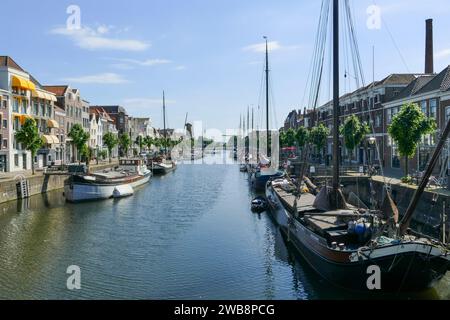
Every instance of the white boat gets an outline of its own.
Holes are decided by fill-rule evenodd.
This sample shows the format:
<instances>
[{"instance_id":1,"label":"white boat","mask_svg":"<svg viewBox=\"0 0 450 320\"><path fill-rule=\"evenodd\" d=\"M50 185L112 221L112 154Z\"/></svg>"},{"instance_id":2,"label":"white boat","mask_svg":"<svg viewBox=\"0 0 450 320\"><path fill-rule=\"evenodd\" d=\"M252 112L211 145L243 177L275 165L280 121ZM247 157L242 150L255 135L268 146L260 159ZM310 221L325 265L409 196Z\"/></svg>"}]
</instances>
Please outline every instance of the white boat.
<instances>
[{"instance_id":1,"label":"white boat","mask_svg":"<svg viewBox=\"0 0 450 320\"><path fill-rule=\"evenodd\" d=\"M77 174L70 177L68 182L65 186L65 196L67 201L72 202L78 202L83 201L125 197L133 194L135 188L149 182L152 175L151 171L146 166L141 159L124 159L119 161L119 166L112 170L106 170L97 172L90 174Z\"/></svg>"}]
</instances>

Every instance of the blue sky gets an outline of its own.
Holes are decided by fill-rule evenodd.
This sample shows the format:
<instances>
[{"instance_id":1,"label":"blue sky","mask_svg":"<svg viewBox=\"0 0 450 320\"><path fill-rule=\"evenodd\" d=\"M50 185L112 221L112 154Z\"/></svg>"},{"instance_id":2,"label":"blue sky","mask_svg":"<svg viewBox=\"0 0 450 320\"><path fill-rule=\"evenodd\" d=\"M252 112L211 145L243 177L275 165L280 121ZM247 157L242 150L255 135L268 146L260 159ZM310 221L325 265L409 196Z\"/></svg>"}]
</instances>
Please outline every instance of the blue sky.
<instances>
[{"instance_id":1,"label":"blue sky","mask_svg":"<svg viewBox=\"0 0 450 320\"><path fill-rule=\"evenodd\" d=\"M240 113L244 113L248 105L258 106L264 54L260 49L263 35L267 35L273 44L270 56L277 127L292 108L301 108L310 64L321 1L317 0L201 0L53 1L49 0L27 1L21 5L12 0L2 0L2 12L9 12L0 21L3 31L1 53L12 57L43 84L69 84L81 90L82 96L93 104L119 104L125 106L131 115L152 117L154 124L159 127L162 121L161 106L162 89L166 91L170 127L183 127L186 111L190 121L203 120L208 128L214 127L223 130L237 127ZM351 0L366 79L372 79L372 45L376 48L376 78L380 79L390 73L424 72L424 19L434 18L435 35L435 68L438 72L450 63L450 40L448 36L450 5L447 0ZM81 8L81 30L69 31L65 29L67 17L66 8L73 3ZM381 29L371 30L366 27L368 5L379 4L382 18ZM388 29L396 41L391 40Z\"/></svg>"}]
</instances>

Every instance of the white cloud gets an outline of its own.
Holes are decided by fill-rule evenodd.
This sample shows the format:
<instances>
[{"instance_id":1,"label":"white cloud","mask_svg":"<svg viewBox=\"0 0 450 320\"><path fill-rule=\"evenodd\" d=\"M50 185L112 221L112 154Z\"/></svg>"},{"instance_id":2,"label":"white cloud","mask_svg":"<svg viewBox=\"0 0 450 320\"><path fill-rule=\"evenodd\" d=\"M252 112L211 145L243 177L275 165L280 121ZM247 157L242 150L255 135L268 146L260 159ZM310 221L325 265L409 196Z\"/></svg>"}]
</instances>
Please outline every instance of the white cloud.
<instances>
[{"instance_id":1,"label":"white cloud","mask_svg":"<svg viewBox=\"0 0 450 320\"><path fill-rule=\"evenodd\" d=\"M277 41L270 41L272 42L268 42L268 47L269 51L284 50L284 51L289 50L296 50L302 47L299 45L293 45L285 46L287 45L282 45ZM247 46L243 48L243 51L255 52L256 53L261 53L265 52L266 48L266 46L265 41L261 43L255 44Z\"/></svg>"},{"instance_id":2,"label":"white cloud","mask_svg":"<svg viewBox=\"0 0 450 320\"><path fill-rule=\"evenodd\" d=\"M162 98L131 98L123 100L123 102L124 106L132 108L141 108L159 106L157 107L162 106L163 102ZM167 100L166 98L166 104L175 104L176 102L177 101L171 100Z\"/></svg>"},{"instance_id":3,"label":"white cloud","mask_svg":"<svg viewBox=\"0 0 450 320\"><path fill-rule=\"evenodd\" d=\"M127 65L135 65L145 67L149 67L159 65L172 63L173 62L167 59L150 59L144 60L126 59L122 59L112 58L111 60L119 62L119 64Z\"/></svg>"},{"instance_id":4,"label":"white cloud","mask_svg":"<svg viewBox=\"0 0 450 320\"><path fill-rule=\"evenodd\" d=\"M180 66L177 66L173 69L179 71L186 70L187 68L187 67L183 65L178 65Z\"/></svg>"},{"instance_id":5,"label":"white cloud","mask_svg":"<svg viewBox=\"0 0 450 320\"><path fill-rule=\"evenodd\" d=\"M120 84L130 82L121 76L117 74L113 73L102 73L100 74L90 75L75 77L71 77L63 79L65 81L70 83L91 84Z\"/></svg>"},{"instance_id":6,"label":"white cloud","mask_svg":"<svg viewBox=\"0 0 450 320\"><path fill-rule=\"evenodd\" d=\"M79 29L56 28L49 31L53 34L65 36L71 39L78 47L89 50L108 50L131 51L143 51L149 48L150 44L142 41L130 39L120 39L104 36L110 32L110 27L102 25L95 30L88 27L83 27Z\"/></svg>"},{"instance_id":7,"label":"white cloud","mask_svg":"<svg viewBox=\"0 0 450 320\"><path fill-rule=\"evenodd\" d=\"M441 59L446 58L450 56L450 48L448 49L444 49L439 51L435 54L435 58L437 59Z\"/></svg>"},{"instance_id":8,"label":"white cloud","mask_svg":"<svg viewBox=\"0 0 450 320\"><path fill-rule=\"evenodd\" d=\"M264 41L263 43L260 43L247 46L242 49L245 51L250 51L258 53L265 52L266 48L266 45ZM276 41L270 41L272 42L268 42L268 47L269 51L273 51L281 49L281 45Z\"/></svg>"}]
</instances>

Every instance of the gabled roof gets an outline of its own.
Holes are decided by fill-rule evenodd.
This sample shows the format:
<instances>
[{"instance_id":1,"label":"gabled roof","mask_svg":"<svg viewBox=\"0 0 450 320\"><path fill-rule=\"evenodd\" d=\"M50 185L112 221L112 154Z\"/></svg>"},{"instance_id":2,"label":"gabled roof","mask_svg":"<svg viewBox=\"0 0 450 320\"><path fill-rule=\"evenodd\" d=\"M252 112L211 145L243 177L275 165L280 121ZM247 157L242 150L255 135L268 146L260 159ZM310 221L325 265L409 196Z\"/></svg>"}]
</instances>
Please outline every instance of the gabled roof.
<instances>
[{"instance_id":1,"label":"gabled roof","mask_svg":"<svg viewBox=\"0 0 450 320\"><path fill-rule=\"evenodd\" d=\"M0 67L8 67L16 69L20 71L25 72L11 57L7 56L0 56Z\"/></svg>"},{"instance_id":2,"label":"gabled roof","mask_svg":"<svg viewBox=\"0 0 450 320\"><path fill-rule=\"evenodd\" d=\"M420 76L409 84L408 86L403 89L395 99L396 100L406 98L412 95L414 95L418 92L431 81L434 79L435 75L424 75Z\"/></svg>"},{"instance_id":3,"label":"gabled roof","mask_svg":"<svg viewBox=\"0 0 450 320\"><path fill-rule=\"evenodd\" d=\"M450 68L450 65L446 68L437 75L422 88L415 93L417 94L421 94L431 92L437 90L445 91L448 90L448 86L446 90L445 88L446 86L449 80L448 80Z\"/></svg>"},{"instance_id":4,"label":"gabled roof","mask_svg":"<svg viewBox=\"0 0 450 320\"><path fill-rule=\"evenodd\" d=\"M117 105L102 106L96 105L98 106L90 106L93 108L102 108L108 113L117 113L122 112L126 115L128 115L125 108L121 106Z\"/></svg>"},{"instance_id":5,"label":"gabled roof","mask_svg":"<svg viewBox=\"0 0 450 320\"><path fill-rule=\"evenodd\" d=\"M68 86L66 85L57 85L53 86L43 86L43 90L44 89L56 95L57 96L64 96L68 88Z\"/></svg>"}]
</instances>

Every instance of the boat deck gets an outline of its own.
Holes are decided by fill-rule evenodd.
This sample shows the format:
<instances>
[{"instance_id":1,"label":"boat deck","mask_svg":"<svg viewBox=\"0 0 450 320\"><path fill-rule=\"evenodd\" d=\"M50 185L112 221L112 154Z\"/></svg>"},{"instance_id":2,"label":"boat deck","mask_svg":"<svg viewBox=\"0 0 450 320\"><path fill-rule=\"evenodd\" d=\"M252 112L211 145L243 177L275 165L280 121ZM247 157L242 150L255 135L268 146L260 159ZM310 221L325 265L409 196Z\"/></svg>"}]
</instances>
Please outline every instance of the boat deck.
<instances>
[{"instance_id":1,"label":"boat deck","mask_svg":"<svg viewBox=\"0 0 450 320\"><path fill-rule=\"evenodd\" d=\"M323 212L317 209L313 205L316 197L309 193L303 193L297 201L297 211L299 214L306 213L313 213L315 215L309 215L302 218L310 227L310 228L319 233L322 234L326 231L339 229L347 227L347 223L339 215L340 213L344 213L348 214L351 210L328 211L327 214L336 214L336 216L322 215ZM279 186L274 186L274 190L284 205L290 212L294 212L294 203L296 199L295 195Z\"/></svg>"}]
</instances>

